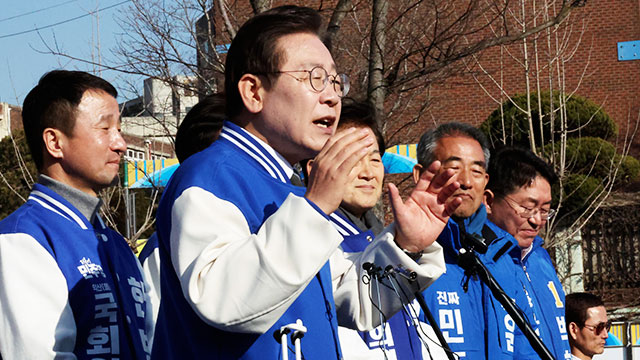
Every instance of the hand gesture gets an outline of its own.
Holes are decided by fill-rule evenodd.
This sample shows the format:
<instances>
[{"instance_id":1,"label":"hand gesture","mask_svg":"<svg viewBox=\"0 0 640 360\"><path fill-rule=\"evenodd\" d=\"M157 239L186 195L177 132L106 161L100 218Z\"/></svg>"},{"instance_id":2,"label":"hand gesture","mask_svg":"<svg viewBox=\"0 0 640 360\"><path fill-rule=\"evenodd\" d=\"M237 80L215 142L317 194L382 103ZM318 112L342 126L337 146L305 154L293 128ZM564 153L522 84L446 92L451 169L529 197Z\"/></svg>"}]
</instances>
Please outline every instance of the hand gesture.
<instances>
[{"instance_id":1,"label":"hand gesture","mask_svg":"<svg viewBox=\"0 0 640 360\"><path fill-rule=\"evenodd\" d=\"M358 162L371 151L374 140L369 134L371 132L364 128L351 128L340 132L331 137L314 160L309 175L307 190L305 197L314 203L327 214L334 212L342 201L347 185L353 181L356 175L351 171Z\"/></svg>"},{"instance_id":2,"label":"hand gesture","mask_svg":"<svg viewBox=\"0 0 640 360\"><path fill-rule=\"evenodd\" d=\"M396 186L390 183L389 188L390 201L396 224L396 243L402 248L410 252L419 252L431 245L437 238L446 224L450 216L461 203L461 199L457 198L447 204L447 200L459 187L459 183L454 180L454 173L451 169L438 173L441 165L439 161L434 161L421 175L419 180L407 200L403 201Z\"/></svg>"}]
</instances>

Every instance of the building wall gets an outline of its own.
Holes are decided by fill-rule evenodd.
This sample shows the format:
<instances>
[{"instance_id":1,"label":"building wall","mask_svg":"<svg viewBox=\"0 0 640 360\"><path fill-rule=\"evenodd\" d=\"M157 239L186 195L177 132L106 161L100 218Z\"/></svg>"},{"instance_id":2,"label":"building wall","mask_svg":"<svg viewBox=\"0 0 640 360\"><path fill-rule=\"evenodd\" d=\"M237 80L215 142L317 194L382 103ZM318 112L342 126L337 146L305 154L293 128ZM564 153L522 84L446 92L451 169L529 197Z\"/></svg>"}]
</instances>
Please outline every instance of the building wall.
<instances>
[{"instance_id":1,"label":"building wall","mask_svg":"<svg viewBox=\"0 0 640 360\"><path fill-rule=\"evenodd\" d=\"M574 11L568 20L574 24L571 30L569 45L575 45L579 38L580 42L574 55L564 64L567 90L589 99L600 105L616 121L623 135L629 120L635 126L640 110L640 60L624 61L617 61L617 43L623 41L640 40L640 0L623 0L619 1L605 0L593 1L589 0L585 7ZM454 77L434 86L432 90L432 104L429 108L428 120L419 123L420 132L429 128L435 123L453 121L464 121L478 126L500 105L491 99L470 74L464 76ZM507 94L523 93L525 89L524 74L520 66L504 55L505 66L504 78ZM490 73L499 78L500 58L500 48L493 48L480 55L480 62ZM473 61L468 61L472 69L492 96L499 99L501 94ZM508 48L511 53L518 54L522 52L522 43L517 43ZM636 156L640 154L640 135L634 141L635 145L632 151ZM548 88L544 82L542 88Z\"/></svg>"}]
</instances>

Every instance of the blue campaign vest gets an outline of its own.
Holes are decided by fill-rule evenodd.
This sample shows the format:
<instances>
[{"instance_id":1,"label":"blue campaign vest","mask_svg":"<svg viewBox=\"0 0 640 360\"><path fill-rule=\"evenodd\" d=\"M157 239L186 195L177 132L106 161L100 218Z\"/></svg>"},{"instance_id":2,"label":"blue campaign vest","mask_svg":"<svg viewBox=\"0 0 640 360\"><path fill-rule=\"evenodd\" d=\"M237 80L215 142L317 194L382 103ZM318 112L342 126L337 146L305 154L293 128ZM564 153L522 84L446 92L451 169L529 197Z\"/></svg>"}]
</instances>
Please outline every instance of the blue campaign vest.
<instances>
[{"instance_id":1,"label":"blue campaign vest","mask_svg":"<svg viewBox=\"0 0 640 360\"><path fill-rule=\"evenodd\" d=\"M531 290L527 283L524 283L519 275L521 268L510 255L514 252L519 253L519 248L516 240L509 234L487 219L483 232L483 236L489 243L487 254L478 254L481 260L510 298L514 300L516 306L522 310L524 316L538 334L542 335L533 304L529 299ZM540 359L521 330L513 321L506 311L487 289L484 295L485 317L487 332L487 354L491 354L491 359Z\"/></svg>"},{"instance_id":2,"label":"blue campaign vest","mask_svg":"<svg viewBox=\"0 0 640 360\"><path fill-rule=\"evenodd\" d=\"M290 193L300 196L304 195L305 189L292 185L284 171L264 148L235 124L225 122L220 138L205 150L192 156L181 165L173 176L163 195L158 212L158 234L161 263L161 302L154 340L153 357L159 359L282 359L281 346L274 337L274 333L282 326L302 320L308 331L301 342L304 359L337 359L341 357L337 333L337 321L332 289L331 273L328 261L279 320L266 333L256 334L229 332L208 325L196 315L182 294L180 283L171 264L169 237L171 229L171 208L184 189L195 186L210 192L219 198L231 202L242 212L252 233L257 233L264 222L275 212ZM292 349L290 345L289 358L295 358Z\"/></svg>"},{"instance_id":3,"label":"blue campaign vest","mask_svg":"<svg viewBox=\"0 0 640 360\"><path fill-rule=\"evenodd\" d=\"M446 268L446 272L423 292L425 300L444 337L452 351L459 355L459 359L485 359L485 347L483 309L483 286L479 279L465 277L464 270L457 264L458 252L462 246L459 225L451 218L437 240L443 246ZM485 206L481 206L476 213L464 221L465 230L469 233L480 234L486 215ZM462 287L467 282L468 289L466 293ZM426 318L422 315L425 322Z\"/></svg>"},{"instance_id":4,"label":"blue campaign vest","mask_svg":"<svg viewBox=\"0 0 640 360\"><path fill-rule=\"evenodd\" d=\"M127 243L118 233L106 227L98 215L93 225L69 202L52 190L36 183L26 203L0 223L0 233L24 233L34 238L54 258L66 280L69 292L68 299L76 324L76 336L74 354L80 359L149 359L150 349L146 330L147 305L145 299L145 285L136 260Z\"/></svg>"},{"instance_id":5,"label":"blue campaign vest","mask_svg":"<svg viewBox=\"0 0 640 360\"><path fill-rule=\"evenodd\" d=\"M409 359L422 360L422 351L420 339L415 327L415 319L413 319L402 310L388 319L385 330L380 326L373 330L359 333L361 337L369 349L381 348L386 352L395 352L395 359L402 360ZM342 214L338 210L330 215L330 219L336 228L343 236L344 240L340 247L346 252L361 252L370 244L374 237L373 232L369 230L363 231L353 224ZM387 264L376 264L383 267Z\"/></svg>"},{"instance_id":6,"label":"blue campaign vest","mask_svg":"<svg viewBox=\"0 0 640 360\"><path fill-rule=\"evenodd\" d=\"M539 237L535 237L531 251L519 262L519 248L517 259L521 270L520 275L528 281L532 289L532 300L538 309L540 325L546 335L543 340L556 359L571 359L571 353L565 321L565 295L561 283L558 278L555 268L547 251L542 246L544 241Z\"/></svg>"}]
</instances>

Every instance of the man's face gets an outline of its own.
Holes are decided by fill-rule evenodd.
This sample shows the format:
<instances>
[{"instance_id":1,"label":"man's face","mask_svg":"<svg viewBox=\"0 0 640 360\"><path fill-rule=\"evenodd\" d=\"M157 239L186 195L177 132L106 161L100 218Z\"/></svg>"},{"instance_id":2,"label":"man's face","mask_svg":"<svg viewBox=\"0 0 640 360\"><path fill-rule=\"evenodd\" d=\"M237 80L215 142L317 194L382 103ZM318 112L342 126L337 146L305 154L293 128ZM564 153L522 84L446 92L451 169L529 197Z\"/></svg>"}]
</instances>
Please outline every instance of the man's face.
<instances>
[{"instance_id":1,"label":"man's face","mask_svg":"<svg viewBox=\"0 0 640 360\"><path fill-rule=\"evenodd\" d=\"M384 167L381 159L380 150L377 142L374 142L371 153L360 160L352 170L351 175L355 177L348 186L344 195L341 205L355 215L360 216L369 209L373 208L380 197L382 190L384 171ZM368 129L370 137L375 138L372 130Z\"/></svg>"},{"instance_id":2,"label":"man's face","mask_svg":"<svg viewBox=\"0 0 640 360\"><path fill-rule=\"evenodd\" d=\"M62 154L61 164L66 177L65 182L69 185L90 194L95 195L102 189L111 185L118 174L121 157L126 150L126 144L120 132L120 117L118 104L115 98L105 92L96 90L89 90L84 93L76 112L76 120L71 137L63 135Z\"/></svg>"},{"instance_id":3,"label":"man's face","mask_svg":"<svg viewBox=\"0 0 640 360\"><path fill-rule=\"evenodd\" d=\"M434 153L436 159L442 163L441 172L451 168L455 172L456 180L460 183L460 187L448 201L452 201L456 198L462 198L462 203L452 215L461 218L467 218L474 214L480 206L482 202L485 187L488 181L489 177L485 170L485 157L481 145L475 140L469 137L463 136L448 136L440 139L437 143Z\"/></svg>"},{"instance_id":4,"label":"man's face","mask_svg":"<svg viewBox=\"0 0 640 360\"><path fill-rule=\"evenodd\" d=\"M308 72L295 72L291 73L279 74L271 82L271 88L263 91L262 121L256 127L260 137L291 163L315 157L335 131L341 110L341 100L329 81L323 92L317 92L311 89ZM277 46L284 55L284 61L278 71L309 70L320 65L331 75L336 75L336 66L328 50L316 35L305 33L285 35L277 41Z\"/></svg>"},{"instance_id":5,"label":"man's face","mask_svg":"<svg viewBox=\"0 0 640 360\"><path fill-rule=\"evenodd\" d=\"M587 311L587 319L584 326L581 328L574 323L571 324L572 327L571 334L573 340L573 344L581 353L590 357L596 354L600 354L604 352L605 343L608 336L608 330L602 329L598 334L596 329L599 324L606 324L608 320L605 307L603 306L589 308Z\"/></svg>"},{"instance_id":6,"label":"man's face","mask_svg":"<svg viewBox=\"0 0 640 360\"><path fill-rule=\"evenodd\" d=\"M550 209L551 203L551 188L549 182L541 176L538 175L529 186L524 186L519 188L515 191L500 199L494 199L490 207L489 219L501 228L505 230L515 238L522 249L528 248L545 224L546 220L541 217L540 210L547 213ZM528 211L532 211L536 214L528 218L523 218L520 214Z\"/></svg>"}]
</instances>

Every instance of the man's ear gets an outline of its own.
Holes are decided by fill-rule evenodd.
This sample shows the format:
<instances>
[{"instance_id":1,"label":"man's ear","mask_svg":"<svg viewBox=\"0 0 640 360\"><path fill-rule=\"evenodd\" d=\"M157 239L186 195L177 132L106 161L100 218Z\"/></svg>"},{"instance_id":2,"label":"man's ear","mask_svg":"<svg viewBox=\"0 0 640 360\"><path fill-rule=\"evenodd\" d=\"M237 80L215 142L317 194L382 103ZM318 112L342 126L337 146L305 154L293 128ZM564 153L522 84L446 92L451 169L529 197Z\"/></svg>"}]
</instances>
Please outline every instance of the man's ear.
<instances>
[{"instance_id":1,"label":"man's ear","mask_svg":"<svg viewBox=\"0 0 640 360\"><path fill-rule=\"evenodd\" d=\"M307 174L311 174L312 164L313 166L314 160L315 159L312 159L308 160L308 161L306 165L306 172Z\"/></svg>"},{"instance_id":2,"label":"man's ear","mask_svg":"<svg viewBox=\"0 0 640 360\"><path fill-rule=\"evenodd\" d=\"M238 88L240 96L247 110L251 113L258 113L262 110L264 98L263 95L264 91L264 87L261 80L258 76L251 74L244 74L238 82Z\"/></svg>"},{"instance_id":3,"label":"man's ear","mask_svg":"<svg viewBox=\"0 0 640 360\"><path fill-rule=\"evenodd\" d=\"M66 138L63 133L59 129L51 128L46 128L43 132L44 149L52 158L57 159L63 159L63 148L65 144Z\"/></svg>"},{"instance_id":4,"label":"man's ear","mask_svg":"<svg viewBox=\"0 0 640 360\"><path fill-rule=\"evenodd\" d=\"M417 184L420 178L421 173L423 168L422 165L418 164L415 164L412 170L413 180L414 180L414 184Z\"/></svg>"},{"instance_id":5,"label":"man's ear","mask_svg":"<svg viewBox=\"0 0 640 360\"><path fill-rule=\"evenodd\" d=\"M570 338L573 339L575 341L577 338L577 332L578 332L580 328L578 326L575 322L570 322L568 329L567 328Z\"/></svg>"},{"instance_id":6,"label":"man's ear","mask_svg":"<svg viewBox=\"0 0 640 360\"><path fill-rule=\"evenodd\" d=\"M484 192L483 197L483 201L485 205L487 213L487 214L491 214L491 207L495 198L493 193L490 189L485 189Z\"/></svg>"}]
</instances>

